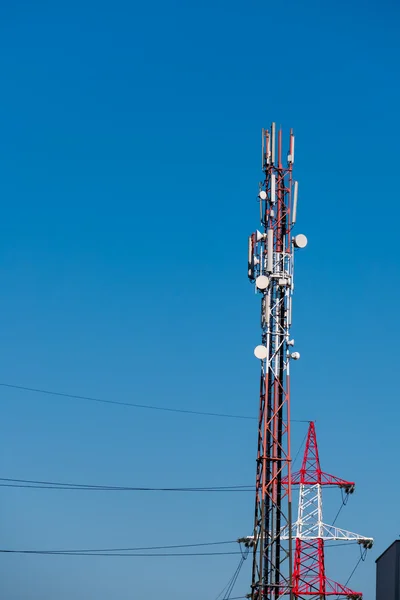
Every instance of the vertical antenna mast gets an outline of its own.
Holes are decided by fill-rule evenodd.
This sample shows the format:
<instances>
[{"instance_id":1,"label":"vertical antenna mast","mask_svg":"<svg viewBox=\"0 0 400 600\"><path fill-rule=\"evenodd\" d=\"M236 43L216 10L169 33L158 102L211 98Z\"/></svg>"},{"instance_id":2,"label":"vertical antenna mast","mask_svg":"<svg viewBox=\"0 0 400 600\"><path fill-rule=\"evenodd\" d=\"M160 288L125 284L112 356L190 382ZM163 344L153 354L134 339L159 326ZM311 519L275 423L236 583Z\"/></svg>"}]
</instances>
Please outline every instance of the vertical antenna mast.
<instances>
[{"instance_id":1,"label":"vertical antenna mast","mask_svg":"<svg viewBox=\"0 0 400 600\"><path fill-rule=\"evenodd\" d=\"M259 192L261 229L249 237L248 275L261 297L261 345L256 347L254 353L261 363L260 391L254 535L247 539L253 547L252 600L276 600L285 595L292 595L292 539L290 449L290 400L289 367L290 360L300 358L299 352L290 352L294 343L289 336L293 288L293 270L294 248L304 248L307 243L306 237L300 234L292 238L291 230L296 219L297 203L297 183L293 183L292 172L294 157L294 136L291 130L286 167L282 163L282 130L277 131L274 122L269 130L262 130L262 166L264 177ZM284 530L290 532L286 540L282 534Z\"/></svg>"}]
</instances>

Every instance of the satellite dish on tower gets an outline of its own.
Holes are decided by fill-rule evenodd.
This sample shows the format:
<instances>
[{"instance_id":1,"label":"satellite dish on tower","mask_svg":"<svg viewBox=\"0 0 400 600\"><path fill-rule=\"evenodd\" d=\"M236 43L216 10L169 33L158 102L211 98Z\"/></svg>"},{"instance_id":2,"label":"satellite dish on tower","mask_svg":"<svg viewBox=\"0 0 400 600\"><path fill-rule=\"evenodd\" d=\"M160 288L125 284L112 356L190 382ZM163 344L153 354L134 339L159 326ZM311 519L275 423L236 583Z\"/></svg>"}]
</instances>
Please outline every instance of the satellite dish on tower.
<instances>
[{"instance_id":1,"label":"satellite dish on tower","mask_svg":"<svg viewBox=\"0 0 400 600\"><path fill-rule=\"evenodd\" d=\"M269 279L267 276L261 275L256 278L256 286L259 290L263 291L267 289L269 285Z\"/></svg>"},{"instance_id":2,"label":"satellite dish on tower","mask_svg":"<svg viewBox=\"0 0 400 600\"><path fill-rule=\"evenodd\" d=\"M299 249L305 248L308 242L307 237L303 234L299 234L293 237L293 243L296 248L301 248Z\"/></svg>"},{"instance_id":3,"label":"satellite dish on tower","mask_svg":"<svg viewBox=\"0 0 400 600\"><path fill-rule=\"evenodd\" d=\"M257 359L264 360L267 358L268 352L266 347L262 345L258 345L254 350L254 354Z\"/></svg>"}]
</instances>

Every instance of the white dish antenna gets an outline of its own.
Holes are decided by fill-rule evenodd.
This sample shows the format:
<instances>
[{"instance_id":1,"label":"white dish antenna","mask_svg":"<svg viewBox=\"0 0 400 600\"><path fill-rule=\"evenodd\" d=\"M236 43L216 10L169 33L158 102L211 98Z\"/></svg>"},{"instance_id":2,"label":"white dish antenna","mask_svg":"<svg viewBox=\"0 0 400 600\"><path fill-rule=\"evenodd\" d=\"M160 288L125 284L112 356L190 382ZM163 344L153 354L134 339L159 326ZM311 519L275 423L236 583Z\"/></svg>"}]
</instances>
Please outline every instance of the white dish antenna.
<instances>
[{"instance_id":1,"label":"white dish antenna","mask_svg":"<svg viewBox=\"0 0 400 600\"><path fill-rule=\"evenodd\" d=\"M299 234L295 236L294 235L293 242L294 246L301 249L306 247L308 242L307 237L303 234Z\"/></svg>"},{"instance_id":2,"label":"white dish antenna","mask_svg":"<svg viewBox=\"0 0 400 600\"><path fill-rule=\"evenodd\" d=\"M263 291L267 289L269 285L269 279L267 276L261 275L256 278L256 286L259 290Z\"/></svg>"},{"instance_id":3,"label":"white dish antenna","mask_svg":"<svg viewBox=\"0 0 400 600\"><path fill-rule=\"evenodd\" d=\"M262 345L258 345L254 350L254 354L256 358L260 360L264 360L267 358L268 352L266 347Z\"/></svg>"},{"instance_id":4,"label":"white dish antenna","mask_svg":"<svg viewBox=\"0 0 400 600\"><path fill-rule=\"evenodd\" d=\"M261 200L265 200L267 199L267 195L266 191L262 190L259 193L259 197Z\"/></svg>"}]
</instances>

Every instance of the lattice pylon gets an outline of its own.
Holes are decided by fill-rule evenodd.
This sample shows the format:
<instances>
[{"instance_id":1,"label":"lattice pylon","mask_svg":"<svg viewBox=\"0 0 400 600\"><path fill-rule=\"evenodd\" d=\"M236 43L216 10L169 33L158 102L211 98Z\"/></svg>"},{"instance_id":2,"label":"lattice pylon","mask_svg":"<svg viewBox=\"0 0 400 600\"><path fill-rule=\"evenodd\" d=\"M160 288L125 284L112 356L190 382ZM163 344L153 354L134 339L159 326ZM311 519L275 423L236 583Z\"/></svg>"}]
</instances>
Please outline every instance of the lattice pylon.
<instances>
[{"instance_id":1,"label":"lattice pylon","mask_svg":"<svg viewBox=\"0 0 400 600\"><path fill-rule=\"evenodd\" d=\"M292 483L299 485L299 499L298 518L293 527L296 541L293 576L293 595L294 599L321 600L330 596L335 596L361 600L363 594L354 591L326 577L325 566L324 546L325 540L333 540L356 541L366 549L372 547L373 539L369 538L323 523L322 486L337 486L341 488L347 493L352 493L355 487L354 483L340 479L321 470L314 423L310 422L306 445L301 470L292 476ZM284 531L282 538L288 537L288 531Z\"/></svg>"}]
</instances>

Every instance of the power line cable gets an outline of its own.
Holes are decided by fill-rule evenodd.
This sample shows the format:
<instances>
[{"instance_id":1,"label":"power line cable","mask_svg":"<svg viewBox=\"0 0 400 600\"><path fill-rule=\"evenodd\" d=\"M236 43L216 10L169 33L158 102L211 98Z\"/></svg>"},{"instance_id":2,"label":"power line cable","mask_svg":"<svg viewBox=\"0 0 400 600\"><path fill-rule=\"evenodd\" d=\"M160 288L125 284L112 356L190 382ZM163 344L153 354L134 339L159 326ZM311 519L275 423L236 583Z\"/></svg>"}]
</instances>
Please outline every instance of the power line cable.
<instances>
[{"instance_id":1,"label":"power line cable","mask_svg":"<svg viewBox=\"0 0 400 600\"><path fill-rule=\"evenodd\" d=\"M120 553L116 552L109 553L91 552L93 553L85 552L73 552L51 551L25 550L20 550L0 549L0 553L7 554L25 555L58 556L81 556L116 557L187 557L210 556L220 556L237 555L241 553L237 551L227 552L215 552L193 553Z\"/></svg>"},{"instance_id":2,"label":"power line cable","mask_svg":"<svg viewBox=\"0 0 400 600\"><path fill-rule=\"evenodd\" d=\"M2 387L41 394L56 396L66 398L76 399L99 403L112 405L116 405L134 408L185 414L192 415L215 417L244 420L255 420L256 417L235 414L201 411L186 409L182 409L135 403L113 400L108 400L90 396L71 394L43 389L4 383L0 382L0 386ZM292 419L292 422L308 422L310 421L296 420Z\"/></svg>"},{"instance_id":3,"label":"power line cable","mask_svg":"<svg viewBox=\"0 0 400 600\"><path fill-rule=\"evenodd\" d=\"M307 431L299 447L292 464L293 464L293 468L297 460L304 445L307 438L308 432L309 431ZM310 422L306 421L304 421L308 423Z\"/></svg>"},{"instance_id":4,"label":"power line cable","mask_svg":"<svg viewBox=\"0 0 400 600\"><path fill-rule=\"evenodd\" d=\"M232 540L228 541L223 541L187 544L156 546L121 548L102 548L80 549L61 549L39 550L26 550L20 552L46 554L80 554L78 555L89 553L118 553L160 550L170 550L187 548L204 547L236 544L237 540Z\"/></svg>"},{"instance_id":5,"label":"power line cable","mask_svg":"<svg viewBox=\"0 0 400 600\"><path fill-rule=\"evenodd\" d=\"M332 523L332 526L334 526L342 510L345 505L343 502L342 503Z\"/></svg>"},{"instance_id":6,"label":"power line cable","mask_svg":"<svg viewBox=\"0 0 400 600\"><path fill-rule=\"evenodd\" d=\"M222 600L234 600L231 598L231 594L237 581L239 575L242 567L249 554L249 548L247 548L243 551L240 545L240 547L242 556L237 567L234 572L233 576L229 580L227 584L223 589L218 595L215 600L220 600L222 597Z\"/></svg>"},{"instance_id":7,"label":"power line cable","mask_svg":"<svg viewBox=\"0 0 400 600\"><path fill-rule=\"evenodd\" d=\"M31 480L8 478L0 478L0 487L12 487L30 489L49 489L64 490L87 491L130 491L161 492L246 492L254 490L254 486L244 485L220 486L179 487L169 487L164 488L158 487L126 486L118 486L70 483L49 481Z\"/></svg>"},{"instance_id":8,"label":"power line cable","mask_svg":"<svg viewBox=\"0 0 400 600\"><path fill-rule=\"evenodd\" d=\"M0 383L0 386L25 391L67 398L76 399L105 404L123 406L127 407L177 413L227 418L236 419L254 420L254 417L224 413L218 413L165 407L120 401L103 399L95 397L65 393L37 388L34 388L4 383Z\"/></svg>"},{"instance_id":9,"label":"power line cable","mask_svg":"<svg viewBox=\"0 0 400 600\"><path fill-rule=\"evenodd\" d=\"M355 573L360 564L360 563L364 561L366 557L367 549L362 550L360 547L361 552L360 556L356 564L346 582L343 587L347 587L347 586ZM335 600L339 600L340 596L338 595Z\"/></svg>"},{"instance_id":10,"label":"power line cable","mask_svg":"<svg viewBox=\"0 0 400 600\"><path fill-rule=\"evenodd\" d=\"M245 559L246 560L247 556L242 555L242 557L237 569L228 588L228 589L225 594L223 600L228 600L231 598L231 594L235 586Z\"/></svg>"},{"instance_id":11,"label":"power line cable","mask_svg":"<svg viewBox=\"0 0 400 600\"><path fill-rule=\"evenodd\" d=\"M34 480L11 478L4 478L0 477L0 487L14 488L33 489L69 490L78 491L124 491L128 492L133 491L137 492L141 491L146 492L224 492L249 492L255 489L253 485L238 485L224 486L170 487L166 488L156 487L134 486L114 486L102 484L81 484L66 482L52 481ZM300 453L305 441L307 433L299 447L293 462L293 466Z\"/></svg>"},{"instance_id":12,"label":"power line cable","mask_svg":"<svg viewBox=\"0 0 400 600\"><path fill-rule=\"evenodd\" d=\"M349 498L349 494L345 494L342 489L341 491L342 493L342 502L338 511L332 523L332 527L336 522L342 510L347 503Z\"/></svg>"},{"instance_id":13,"label":"power line cable","mask_svg":"<svg viewBox=\"0 0 400 600\"><path fill-rule=\"evenodd\" d=\"M363 560L363 555L361 555L354 568L350 575L345 584L345 588L348 585L351 579L355 573L357 569L360 564L364 559Z\"/></svg>"}]
</instances>

